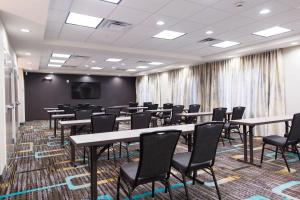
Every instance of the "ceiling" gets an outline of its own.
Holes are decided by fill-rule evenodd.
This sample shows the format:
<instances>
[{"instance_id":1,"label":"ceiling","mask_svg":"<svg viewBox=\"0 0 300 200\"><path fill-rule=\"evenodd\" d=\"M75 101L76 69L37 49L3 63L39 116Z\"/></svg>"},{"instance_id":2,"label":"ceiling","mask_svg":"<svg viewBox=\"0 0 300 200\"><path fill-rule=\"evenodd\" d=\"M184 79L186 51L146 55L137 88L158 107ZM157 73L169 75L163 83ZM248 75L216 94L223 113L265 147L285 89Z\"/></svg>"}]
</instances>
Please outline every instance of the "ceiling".
<instances>
[{"instance_id":1,"label":"ceiling","mask_svg":"<svg viewBox=\"0 0 300 200\"><path fill-rule=\"evenodd\" d=\"M30 0L26 1L20 0L0 0L0 16L7 30L11 43L17 53L19 65L27 70L46 72L76 73L136 76L180 67L193 65L198 63L252 53L291 45L291 42L300 42L300 0L294 0L122 0L118 5L99 0ZM108 28L100 25L97 29L67 24L65 22L69 12L73 12L127 23L131 25L124 28ZM72 56L62 68L53 68L47 67L52 52L72 54ZM280 26L293 30L289 32L267 38L251 34L274 26ZM230 40L241 44L228 48L222 48L212 47L213 42L199 43L199 41L209 37L222 41ZM185 35L173 40L164 40L151 37L164 30L169 30L187 33ZM121 58L121 62L116 63L104 61L108 58ZM271 13L264 15L258 14L263 9L269 9ZM161 66L150 66L148 62L162 62ZM21 28L30 29L29 33L20 32ZM160 20L166 24L160 26L155 23ZM137 69L141 65L150 67L146 69ZM212 30L214 34L206 35L207 30ZM101 70L92 70L91 67L101 67ZM137 72L128 72L127 69L136 69ZM30 57L25 53L30 52ZM242 4L241 8L236 6ZM23 7L22 11L17 9Z\"/></svg>"}]
</instances>

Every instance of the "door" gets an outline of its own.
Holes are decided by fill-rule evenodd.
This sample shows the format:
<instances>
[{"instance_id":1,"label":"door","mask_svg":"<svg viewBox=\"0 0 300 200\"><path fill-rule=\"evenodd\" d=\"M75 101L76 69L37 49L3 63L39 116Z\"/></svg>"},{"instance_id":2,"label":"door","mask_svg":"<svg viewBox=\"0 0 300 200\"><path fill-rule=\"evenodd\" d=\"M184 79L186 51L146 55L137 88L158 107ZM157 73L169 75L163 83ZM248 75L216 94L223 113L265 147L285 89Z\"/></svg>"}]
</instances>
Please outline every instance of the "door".
<instances>
[{"instance_id":1,"label":"door","mask_svg":"<svg viewBox=\"0 0 300 200\"><path fill-rule=\"evenodd\" d=\"M12 61L11 56L7 53L5 53L4 56L5 77L5 93L6 113L6 130L7 154L7 158L10 158L11 156L14 151L14 145L16 136L15 115L15 102L14 98L15 94L14 88L15 90L14 83L14 73Z\"/></svg>"}]
</instances>

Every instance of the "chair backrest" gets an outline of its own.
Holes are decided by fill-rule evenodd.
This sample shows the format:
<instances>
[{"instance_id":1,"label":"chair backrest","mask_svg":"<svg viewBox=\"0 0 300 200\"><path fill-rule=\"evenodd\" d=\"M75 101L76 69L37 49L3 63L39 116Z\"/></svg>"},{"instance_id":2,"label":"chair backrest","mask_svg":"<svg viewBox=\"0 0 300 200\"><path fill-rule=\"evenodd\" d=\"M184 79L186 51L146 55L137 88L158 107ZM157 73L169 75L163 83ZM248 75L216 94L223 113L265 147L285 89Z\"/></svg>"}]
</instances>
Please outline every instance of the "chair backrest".
<instances>
[{"instance_id":1,"label":"chair backrest","mask_svg":"<svg viewBox=\"0 0 300 200\"><path fill-rule=\"evenodd\" d=\"M64 105L62 104L58 104L57 106L58 110L64 110Z\"/></svg>"},{"instance_id":2,"label":"chair backrest","mask_svg":"<svg viewBox=\"0 0 300 200\"><path fill-rule=\"evenodd\" d=\"M74 112L75 112L73 108L69 106L64 106L64 110L63 108L65 114L74 114Z\"/></svg>"},{"instance_id":3,"label":"chair backrest","mask_svg":"<svg viewBox=\"0 0 300 200\"><path fill-rule=\"evenodd\" d=\"M114 107L116 108L112 107L110 108L105 108L105 114L113 114L117 116L115 117L119 117L120 115L121 108Z\"/></svg>"},{"instance_id":4,"label":"chair backrest","mask_svg":"<svg viewBox=\"0 0 300 200\"><path fill-rule=\"evenodd\" d=\"M75 113L75 117L77 120L90 119L92 115L92 110L76 110Z\"/></svg>"},{"instance_id":5,"label":"chair backrest","mask_svg":"<svg viewBox=\"0 0 300 200\"><path fill-rule=\"evenodd\" d=\"M172 103L167 103L163 104L163 109L172 109L173 105Z\"/></svg>"},{"instance_id":6,"label":"chair backrest","mask_svg":"<svg viewBox=\"0 0 300 200\"><path fill-rule=\"evenodd\" d=\"M240 106L238 107L233 107L231 120L238 120L243 118L244 110L245 112L245 107Z\"/></svg>"},{"instance_id":7,"label":"chair backrest","mask_svg":"<svg viewBox=\"0 0 300 200\"><path fill-rule=\"evenodd\" d=\"M129 102L129 107L137 107L138 106L138 102Z\"/></svg>"},{"instance_id":8,"label":"chair backrest","mask_svg":"<svg viewBox=\"0 0 300 200\"><path fill-rule=\"evenodd\" d=\"M96 112L102 112L102 106L100 105L96 106L93 106L91 109L93 113Z\"/></svg>"},{"instance_id":9,"label":"chair backrest","mask_svg":"<svg viewBox=\"0 0 300 200\"><path fill-rule=\"evenodd\" d=\"M213 111L212 121L224 121L224 120L226 116L226 114L227 108L214 108Z\"/></svg>"},{"instance_id":10,"label":"chair backrest","mask_svg":"<svg viewBox=\"0 0 300 200\"><path fill-rule=\"evenodd\" d=\"M91 125L92 133L96 133L109 132L113 131L114 129L116 119L116 115L114 114L102 114L98 115L93 115L91 118Z\"/></svg>"},{"instance_id":11,"label":"chair backrest","mask_svg":"<svg viewBox=\"0 0 300 200\"><path fill-rule=\"evenodd\" d=\"M171 163L173 156L181 131L177 130L169 130L167 131L160 131L148 133L144 133L140 135L140 157L137 174L135 179L136 183L139 182L155 180L155 178L166 176L170 173Z\"/></svg>"},{"instance_id":12,"label":"chair backrest","mask_svg":"<svg viewBox=\"0 0 300 200\"><path fill-rule=\"evenodd\" d=\"M152 104L148 106L148 110L157 110L158 108L158 104Z\"/></svg>"},{"instance_id":13,"label":"chair backrest","mask_svg":"<svg viewBox=\"0 0 300 200\"><path fill-rule=\"evenodd\" d=\"M189 108L188 113L198 113L200 109L200 105L198 104L193 104L189 105Z\"/></svg>"},{"instance_id":14,"label":"chair backrest","mask_svg":"<svg viewBox=\"0 0 300 200\"><path fill-rule=\"evenodd\" d=\"M131 129L136 129L149 128L150 123L151 119L151 113L149 112L138 112L140 113L135 113L131 115Z\"/></svg>"},{"instance_id":15,"label":"chair backrest","mask_svg":"<svg viewBox=\"0 0 300 200\"><path fill-rule=\"evenodd\" d=\"M174 105L172 109L171 124L175 124L180 123L181 120L181 116L177 115L178 114L183 112L184 108L184 106L182 105L175 105L175 107Z\"/></svg>"},{"instance_id":16,"label":"chair backrest","mask_svg":"<svg viewBox=\"0 0 300 200\"><path fill-rule=\"evenodd\" d=\"M300 113L296 113L298 114L294 114L293 118L292 123L289 134L288 133L287 141L296 141L300 142Z\"/></svg>"},{"instance_id":17,"label":"chair backrest","mask_svg":"<svg viewBox=\"0 0 300 200\"><path fill-rule=\"evenodd\" d=\"M222 122L206 122L208 123L199 124L195 126L195 128L193 136L193 148L191 158L189 163L189 167L190 167L198 163L209 162L211 162L211 167L214 163L215 157L218 144L220 136L222 132L224 123Z\"/></svg>"},{"instance_id":18,"label":"chair backrest","mask_svg":"<svg viewBox=\"0 0 300 200\"><path fill-rule=\"evenodd\" d=\"M143 105L145 107L147 107L153 103L151 102L144 102Z\"/></svg>"}]
</instances>

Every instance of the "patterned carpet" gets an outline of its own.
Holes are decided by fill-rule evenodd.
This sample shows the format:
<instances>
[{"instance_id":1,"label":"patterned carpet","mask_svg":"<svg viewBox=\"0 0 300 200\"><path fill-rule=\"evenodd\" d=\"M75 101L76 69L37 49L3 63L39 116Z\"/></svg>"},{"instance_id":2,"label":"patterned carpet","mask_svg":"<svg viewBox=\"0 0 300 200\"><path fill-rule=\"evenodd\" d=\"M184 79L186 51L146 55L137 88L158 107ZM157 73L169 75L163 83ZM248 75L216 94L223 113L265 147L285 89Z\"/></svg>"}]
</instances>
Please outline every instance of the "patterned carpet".
<instances>
[{"instance_id":1,"label":"patterned carpet","mask_svg":"<svg viewBox=\"0 0 300 200\"><path fill-rule=\"evenodd\" d=\"M21 127L16 152L10 159L7 171L4 175L4 179L0 186L0 199L89 199L90 195L89 181L90 177L86 165L82 164L82 149L76 150L76 159L79 164L75 169L70 163L70 147L67 141L64 149L60 146L59 137L53 138L53 130L48 130L48 121L34 121L27 123ZM282 159L274 160L274 153L267 151L265 153L265 161L262 168L247 165L235 160L242 157L242 146L238 136L235 135L236 139L231 146L227 141L225 147L220 143L218 150L215 167L215 171L222 197L222 199L274 200L291 199L300 199L300 162L294 154L290 153L288 156L288 161L293 172L288 174ZM108 200L115 199L116 189L116 179L118 170L113 163L113 159L107 161L107 155L105 154L98 160L98 191L99 195L98 199ZM191 185L188 179L189 191L191 199L217 199L216 192L212 181L212 177L203 172L199 172L198 178L204 181L206 185ZM151 199L151 185L139 186L134 192L134 199ZM185 199L185 192L182 184L174 178L171 178L171 182L175 199ZM162 184L156 183L156 199L168 199L168 194L164 193ZM255 157L257 162L260 157L261 149L261 138L255 138ZM131 160L137 160L139 153L135 149L136 146L131 146ZM187 151L187 146L181 141L176 150L178 152ZM121 159L117 159L117 166L127 161L125 151ZM120 126L123 129L127 128L127 124ZM122 199L127 199L123 193L121 193Z\"/></svg>"}]
</instances>

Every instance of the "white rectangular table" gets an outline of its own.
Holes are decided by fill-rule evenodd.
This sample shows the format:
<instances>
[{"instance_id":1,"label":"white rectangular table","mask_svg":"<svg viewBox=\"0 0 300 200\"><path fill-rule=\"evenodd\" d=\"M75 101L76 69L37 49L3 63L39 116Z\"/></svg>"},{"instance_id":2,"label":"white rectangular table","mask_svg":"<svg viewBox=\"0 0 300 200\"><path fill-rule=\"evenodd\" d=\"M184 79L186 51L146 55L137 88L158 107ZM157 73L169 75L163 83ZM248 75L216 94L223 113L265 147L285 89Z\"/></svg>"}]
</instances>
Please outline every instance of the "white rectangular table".
<instances>
[{"instance_id":1,"label":"white rectangular table","mask_svg":"<svg viewBox=\"0 0 300 200\"><path fill-rule=\"evenodd\" d=\"M91 187L91 199L96 200L98 195L97 188L97 147L109 144L122 142L131 141L134 139L138 139L142 133L149 132L157 131L174 130L180 130L184 133L189 133L189 135L194 132L195 124L188 124L186 125L181 125L162 127L148 128L144 129L128 130L112 132L100 133L90 134L84 135L70 136L70 140L73 145L79 147L90 147L90 152L89 150L90 155L89 159L91 159L90 165Z\"/></svg>"},{"instance_id":2,"label":"white rectangular table","mask_svg":"<svg viewBox=\"0 0 300 200\"><path fill-rule=\"evenodd\" d=\"M54 121L54 137L56 137L57 125L57 120L70 119L75 118L75 114L54 114L53 116L52 114L52 118ZM94 112L93 115L102 114L104 114L104 112Z\"/></svg>"},{"instance_id":3,"label":"white rectangular table","mask_svg":"<svg viewBox=\"0 0 300 200\"><path fill-rule=\"evenodd\" d=\"M161 113L166 112L170 112L173 110L171 109L157 109L155 110L146 110L146 112L155 113Z\"/></svg>"},{"instance_id":4,"label":"white rectangular table","mask_svg":"<svg viewBox=\"0 0 300 200\"><path fill-rule=\"evenodd\" d=\"M248 163L255 165L254 163L253 150L253 138L254 134L253 132L253 128L258 125L265 125L274 123L278 123L285 122L286 130L287 133L289 130L289 121L292 121L293 117L292 115L284 115L282 116L263 117L255 118L250 118L238 120L232 120L229 122L233 124L242 125L243 127L243 132L244 154L244 158L243 162L244 162ZM250 158L249 162L248 161L248 150L247 133L247 129L248 127L249 139L249 150Z\"/></svg>"},{"instance_id":5,"label":"white rectangular table","mask_svg":"<svg viewBox=\"0 0 300 200\"><path fill-rule=\"evenodd\" d=\"M46 107L42 109L46 110L58 110L58 108L56 107Z\"/></svg>"}]
</instances>

